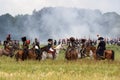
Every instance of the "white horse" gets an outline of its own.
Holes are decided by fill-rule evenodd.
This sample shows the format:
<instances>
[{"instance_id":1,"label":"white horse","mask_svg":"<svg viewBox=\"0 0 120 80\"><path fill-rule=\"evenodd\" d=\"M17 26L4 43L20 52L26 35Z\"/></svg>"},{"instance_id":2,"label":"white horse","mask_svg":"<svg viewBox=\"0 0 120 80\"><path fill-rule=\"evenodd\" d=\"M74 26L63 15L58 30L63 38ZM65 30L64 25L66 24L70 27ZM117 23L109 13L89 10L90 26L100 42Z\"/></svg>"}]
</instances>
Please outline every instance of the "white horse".
<instances>
[{"instance_id":1,"label":"white horse","mask_svg":"<svg viewBox=\"0 0 120 80\"><path fill-rule=\"evenodd\" d=\"M60 52L60 50L65 50L65 44L61 44L57 45L54 49L56 50L55 57L55 58L58 57L58 56ZM48 53L45 51L43 51L42 54L42 60L44 60L48 58L53 59L53 57L52 53Z\"/></svg>"}]
</instances>

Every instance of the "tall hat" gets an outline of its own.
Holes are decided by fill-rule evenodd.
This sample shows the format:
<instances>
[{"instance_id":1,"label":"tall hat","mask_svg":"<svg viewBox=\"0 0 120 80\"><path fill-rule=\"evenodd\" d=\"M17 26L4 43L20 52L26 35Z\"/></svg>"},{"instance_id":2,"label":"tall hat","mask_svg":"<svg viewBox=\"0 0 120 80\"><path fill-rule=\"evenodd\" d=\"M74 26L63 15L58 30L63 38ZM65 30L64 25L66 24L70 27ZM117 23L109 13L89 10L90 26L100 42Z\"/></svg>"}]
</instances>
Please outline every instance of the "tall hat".
<instances>
[{"instance_id":1,"label":"tall hat","mask_svg":"<svg viewBox=\"0 0 120 80\"><path fill-rule=\"evenodd\" d=\"M22 42L25 42L27 40L26 37L27 36L25 36L21 38Z\"/></svg>"},{"instance_id":2,"label":"tall hat","mask_svg":"<svg viewBox=\"0 0 120 80\"><path fill-rule=\"evenodd\" d=\"M98 40L103 40L104 38L103 37L99 37Z\"/></svg>"},{"instance_id":3,"label":"tall hat","mask_svg":"<svg viewBox=\"0 0 120 80\"><path fill-rule=\"evenodd\" d=\"M87 39L81 39L81 41L83 44L86 40Z\"/></svg>"},{"instance_id":4,"label":"tall hat","mask_svg":"<svg viewBox=\"0 0 120 80\"><path fill-rule=\"evenodd\" d=\"M75 41L75 38L74 37L70 37L70 41L73 42Z\"/></svg>"},{"instance_id":5,"label":"tall hat","mask_svg":"<svg viewBox=\"0 0 120 80\"><path fill-rule=\"evenodd\" d=\"M49 42L54 40L52 39L48 39Z\"/></svg>"}]
</instances>

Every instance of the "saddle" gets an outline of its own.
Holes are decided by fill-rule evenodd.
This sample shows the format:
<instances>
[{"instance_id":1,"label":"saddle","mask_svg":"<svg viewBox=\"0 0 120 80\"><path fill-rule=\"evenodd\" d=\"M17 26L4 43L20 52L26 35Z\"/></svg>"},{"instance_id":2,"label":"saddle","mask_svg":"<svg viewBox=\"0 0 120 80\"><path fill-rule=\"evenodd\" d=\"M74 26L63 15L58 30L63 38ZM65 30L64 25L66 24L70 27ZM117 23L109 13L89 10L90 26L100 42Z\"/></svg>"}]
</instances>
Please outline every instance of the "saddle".
<instances>
[{"instance_id":1,"label":"saddle","mask_svg":"<svg viewBox=\"0 0 120 80\"><path fill-rule=\"evenodd\" d=\"M53 54L57 51L55 49L54 51L48 50L47 53L49 53Z\"/></svg>"}]
</instances>

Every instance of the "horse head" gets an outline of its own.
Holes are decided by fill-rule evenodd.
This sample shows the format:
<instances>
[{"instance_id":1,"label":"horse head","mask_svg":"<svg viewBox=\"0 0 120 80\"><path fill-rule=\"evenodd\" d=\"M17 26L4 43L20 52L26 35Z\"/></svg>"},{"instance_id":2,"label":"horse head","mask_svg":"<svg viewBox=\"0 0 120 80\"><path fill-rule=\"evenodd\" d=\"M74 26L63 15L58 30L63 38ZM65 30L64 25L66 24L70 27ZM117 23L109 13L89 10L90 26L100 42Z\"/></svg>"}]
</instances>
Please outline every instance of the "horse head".
<instances>
[{"instance_id":1,"label":"horse head","mask_svg":"<svg viewBox=\"0 0 120 80\"><path fill-rule=\"evenodd\" d=\"M64 44L60 44L54 48L57 50L66 50L65 46L67 45Z\"/></svg>"}]
</instances>

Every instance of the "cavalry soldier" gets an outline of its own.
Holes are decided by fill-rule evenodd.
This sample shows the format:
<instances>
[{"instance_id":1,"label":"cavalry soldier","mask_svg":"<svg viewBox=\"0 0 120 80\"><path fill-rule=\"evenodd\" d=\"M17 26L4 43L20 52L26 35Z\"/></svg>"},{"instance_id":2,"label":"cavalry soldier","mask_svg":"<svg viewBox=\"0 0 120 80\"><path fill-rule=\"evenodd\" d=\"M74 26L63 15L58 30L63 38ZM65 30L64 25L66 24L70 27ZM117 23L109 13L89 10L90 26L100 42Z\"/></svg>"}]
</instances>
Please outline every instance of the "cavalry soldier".
<instances>
[{"instance_id":1,"label":"cavalry soldier","mask_svg":"<svg viewBox=\"0 0 120 80\"><path fill-rule=\"evenodd\" d=\"M53 40L52 39L48 39L48 50L52 51L50 52L54 51L53 46Z\"/></svg>"},{"instance_id":2,"label":"cavalry soldier","mask_svg":"<svg viewBox=\"0 0 120 80\"><path fill-rule=\"evenodd\" d=\"M8 36L7 36L5 41L4 42L4 49L6 49L6 46L11 45L12 45L11 36L9 33Z\"/></svg>"},{"instance_id":3,"label":"cavalry soldier","mask_svg":"<svg viewBox=\"0 0 120 80\"><path fill-rule=\"evenodd\" d=\"M106 44L103 37L99 37L98 40L100 41L97 47L97 55L102 58L104 58L104 54L103 56L104 53L104 50L106 50Z\"/></svg>"},{"instance_id":4,"label":"cavalry soldier","mask_svg":"<svg viewBox=\"0 0 120 80\"><path fill-rule=\"evenodd\" d=\"M67 37L67 45L69 45L70 41Z\"/></svg>"},{"instance_id":5,"label":"cavalry soldier","mask_svg":"<svg viewBox=\"0 0 120 80\"><path fill-rule=\"evenodd\" d=\"M57 43L57 42L58 41L54 40L54 44L56 47Z\"/></svg>"},{"instance_id":6,"label":"cavalry soldier","mask_svg":"<svg viewBox=\"0 0 120 80\"><path fill-rule=\"evenodd\" d=\"M81 57L84 56L85 57L86 45L86 39L81 39L81 47L80 54L81 52Z\"/></svg>"},{"instance_id":7,"label":"cavalry soldier","mask_svg":"<svg viewBox=\"0 0 120 80\"><path fill-rule=\"evenodd\" d=\"M56 50L54 48L53 43L53 39L48 39L48 53L52 53L53 57L53 60L55 58L55 54Z\"/></svg>"},{"instance_id":8,"label":"cavalry soldier","mask_svg":"<svg viewBox=\"0 0 120 80\"><path fill-rule=\"evenodd\" d=\"M40 54L40 44L37 38L35 38L35 40L33 44L33 46L35 49L36 54Z\"/></svg>"},{"instance_id":9,"label":"cavalry soldier","mask_svg":"<svg viewBox=\"0 0 120 80\"><path fill-rule=\"evenodd\" d=\"M35 52L37 56L36 58L37 60L40 56L41 51L40 46L40 44L37 38L35 38L35 40L33 44L33 48L35 49Z\"/></svg>"},{"instance_id":10,"label":"cavalry soldier","mask_svg":"<svg viewBox=\"0 0 120 80\"><path fill-rule=\"evenodd\" d=\"M22 57L23 61L25 59L27 59L29 46L30 42L30 40L27 40L26 37L22 37L23 47L22 45L24 53Z\"/></svg>"},{"instance_id":11,"label":"cavalry soldier","mask_svg":"<svg viewBox=\"0 0 120 80\"><path fill-rule=\"evenodd\" d=\"M75 48L76 46L75 38L73 37L71 37L70 40L68 47Z\"/></svg>"},{"instance_id":12,"label":"cavalry soldier","mask_svg":"<svg viewBox=\"0 0 120 80\"><path fill-rule=\"evenodd\" d=\"M61 39L59 39L58 44L58 45L61 44Z\"/></svg>"},{"instance_id":13,"label":"cavalry soldier","mask_svg":"<svg viewBox=\"0 0 120 80\"><path fill-rule=\"evenodd\" d=\"M7 43L8 42L11 41L11 35L9 33L7 37L6 38Z\"/></svg>"}]
</instances>

